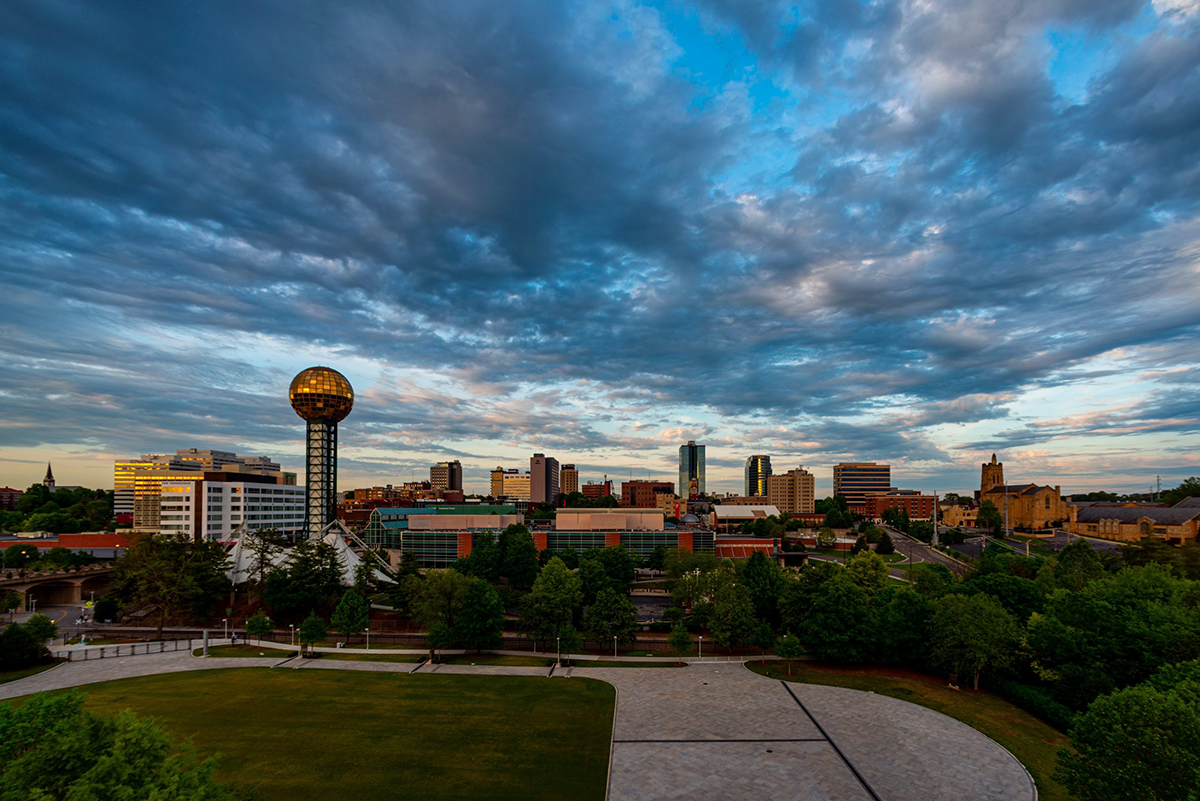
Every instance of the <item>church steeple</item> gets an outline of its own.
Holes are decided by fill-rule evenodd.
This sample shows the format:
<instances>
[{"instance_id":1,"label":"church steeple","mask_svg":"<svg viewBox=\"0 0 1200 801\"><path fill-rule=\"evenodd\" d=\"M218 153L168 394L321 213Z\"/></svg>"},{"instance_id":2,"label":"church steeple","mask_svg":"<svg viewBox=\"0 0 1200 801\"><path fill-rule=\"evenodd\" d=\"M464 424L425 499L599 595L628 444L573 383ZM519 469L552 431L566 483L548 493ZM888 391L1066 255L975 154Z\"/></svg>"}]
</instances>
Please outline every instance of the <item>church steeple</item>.
<instances>
[{"instance_id":1,"label":"church steeple","mask_svg":"<svg viewBox=\"0 0 1200 801\"><path fill-rule=\"evenodd\" d=\"M42 484L52 490L55 490L55 480L52 471L50 462L48 462L46 474L43 480Z\"/></svg>"}]
</instances>

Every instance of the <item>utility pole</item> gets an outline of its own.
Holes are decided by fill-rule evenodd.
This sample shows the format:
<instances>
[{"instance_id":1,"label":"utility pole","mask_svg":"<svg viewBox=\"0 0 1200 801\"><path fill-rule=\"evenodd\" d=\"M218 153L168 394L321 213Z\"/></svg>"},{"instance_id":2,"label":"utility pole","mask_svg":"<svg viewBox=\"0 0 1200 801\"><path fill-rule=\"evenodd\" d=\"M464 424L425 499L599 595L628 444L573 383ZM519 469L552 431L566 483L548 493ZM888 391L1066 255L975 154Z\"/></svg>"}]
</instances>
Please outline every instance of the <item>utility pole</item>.
<instances>
[{"instance_id":1,"label":"utility pole","mask_svg":"<svg viewBox=\"0 0 1200 801\"><path fill-rule=\"evenodd\" d=\"M934 494L933 521L933 541L932 543L935 547L939 545L938 518L938 513L939 509L938 502L938 495L935 489Z\"/></svg>"}]
</instances>

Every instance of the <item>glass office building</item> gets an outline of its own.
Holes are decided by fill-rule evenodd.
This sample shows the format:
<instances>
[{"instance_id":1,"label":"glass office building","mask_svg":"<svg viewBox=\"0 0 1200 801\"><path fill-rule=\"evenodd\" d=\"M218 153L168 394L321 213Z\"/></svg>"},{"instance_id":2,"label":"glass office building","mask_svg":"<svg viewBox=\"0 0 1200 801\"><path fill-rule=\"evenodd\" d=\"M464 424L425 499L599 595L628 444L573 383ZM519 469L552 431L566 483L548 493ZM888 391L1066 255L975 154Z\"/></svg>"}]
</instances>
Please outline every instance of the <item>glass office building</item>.
<instances>
[{"instance_id":1,"label":"glass office building","mask_svg":"<svg viewBox=\"0 0 1200 801\"><path fill-rule=\"evenodd\" d=\"M705 494L705 445L697 445L694 441L690 441L686 444L679 447L679 482L676 489L682 498L693 498Z\"/></svg>"},{"instance_id":2,"label":"glass office building","mask_svg":"<svg viewBox=\"0 0 1200 801\"><path fill-rule=\"evenodd\" d=\"M749 496L766 496L768 492L768 480L772 474L772 469L770 457L765 455L756 455L747 458L745 465L745 488L744 495Z\"/></svg>"}]
</instances>

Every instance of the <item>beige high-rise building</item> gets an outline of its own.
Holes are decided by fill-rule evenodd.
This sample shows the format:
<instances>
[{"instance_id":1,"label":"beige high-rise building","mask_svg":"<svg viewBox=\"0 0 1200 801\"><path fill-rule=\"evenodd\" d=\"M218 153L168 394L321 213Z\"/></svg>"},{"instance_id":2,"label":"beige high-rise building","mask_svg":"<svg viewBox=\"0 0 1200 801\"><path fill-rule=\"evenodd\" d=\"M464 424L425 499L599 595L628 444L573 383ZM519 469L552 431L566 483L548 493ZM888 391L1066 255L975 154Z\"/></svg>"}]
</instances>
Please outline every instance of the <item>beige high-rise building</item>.
<instances>
[{"instance_id":1,"label":"beige high-rise building","mask_svg":"<svg viewBox=\"0 0 1200 801\"><path fill-rule=\"evenodd\" d=\"M430 483L433 488L441 490L463 490L463 474L461 461L455 460L446 462L440 462L430 467Z\"/></svg>"},{"instance_id":2,"label":"beige high-rise building","mask_svg":"<svg viewBox=\"0 0 1200 801\"><path fill-rule=\"evenodd\" d=\"M815 504L815 481L813 475L800 467L783 473L772 475L767 479L767 503L789 514L813 514Z\"/></svg>"},{"instance_id":3,"label":"beige high-rise building","mask_svg":"<svg viewBox=\"0 0 1200 801\"><path fill-rule=\"evenodd\" d=\"M579 492L579 474L574 464L567 464L562 466L560 474L560 493L565 494L575 493Z\"/></svg>"},{"instance_id":4,"label":"beige high-rise building","mask_svg":"<svg viewBox=\"0 0 1200 801\"><path fill-rule=\"evenodd\" d=\"M506 469L501 466L491 471L491 496L495 498L506 497L513 500L530 500L531 494L531 477L529 472L523 473L516 469Z\"/></svg>"},{"instance_id":5,"label":"beige high-rise building","mask_svg":"<svg viewBox=\"0 0 1200 801\"><path fill-rule=\"evenodd\" d=\"M504 479L505 471L503 467L498 467L490 472L490 490L489 494L494 498L498 498L504 495Z\"/></svg>"}]
</instances>

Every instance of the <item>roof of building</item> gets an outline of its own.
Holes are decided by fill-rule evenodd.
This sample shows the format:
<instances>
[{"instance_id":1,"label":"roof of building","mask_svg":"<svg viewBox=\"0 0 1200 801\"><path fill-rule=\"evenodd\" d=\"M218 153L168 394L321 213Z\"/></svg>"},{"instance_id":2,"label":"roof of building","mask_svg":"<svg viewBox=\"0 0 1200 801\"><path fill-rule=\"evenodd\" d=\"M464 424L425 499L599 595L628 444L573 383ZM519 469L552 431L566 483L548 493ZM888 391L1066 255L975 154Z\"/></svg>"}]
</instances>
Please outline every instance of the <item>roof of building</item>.
<instances>
[{"instance_id":1,"label":"roof of building","mask_svg":"<svg viewBox=\"0 0 1200 801\"><path fill-rule=\"evenodd\" d=\"M1200 507L1192 508L1165 507L1141 508L1087 507L1079 510L1077 520L1081 523L1097 523L1103 520L1116 520L1127 524L1136 523L1146 518L1159 525L1179 525L1200 517Z\"/></svg>"},{"instance_id":2,"label":"roof of building","mask_svg":"<svg viewBox=\"0 0 1200 801\"><path fill-rule=\"evenodd\" d=\"M689 513L684 515L680 519L680 523L691 525L698 525L702 523L698 516Z\"/></svg>"},{"instance_id":3,"label":"roof of building","mask_svg":"<svg viewBox=\"0 0 1200 801\"><path fill-rule=\"evenodd\" d=\"M780 516L780 511L776 506L770 505L715 505L712 512L720 518L733 519L744 519L748 520L770 516Z\"/></svg>"},{"instance_id":4,"label":"roof of building","mask_svg":"<svg viewBox=\"0 0 1200 801\"><path fill-rule=\"evenodd\" d=\"M987 495L1022 494L1034 492L1045 489L1053 491L1055 487L1045 486L1041 486L1031 483L1030 484L1014 485L998 485L987 490L980 494Z\"/></svg>"},{"instance_id":5,"label":"roof of building","mask_svg":"<svg viewBox=\"0 0 1200 801\"><path fill-rule=\"evenodd\" d=\"M1175 508L1200 508L1200 497L1188 497L1175 504Z\"/></svg>"}]
</instances>

